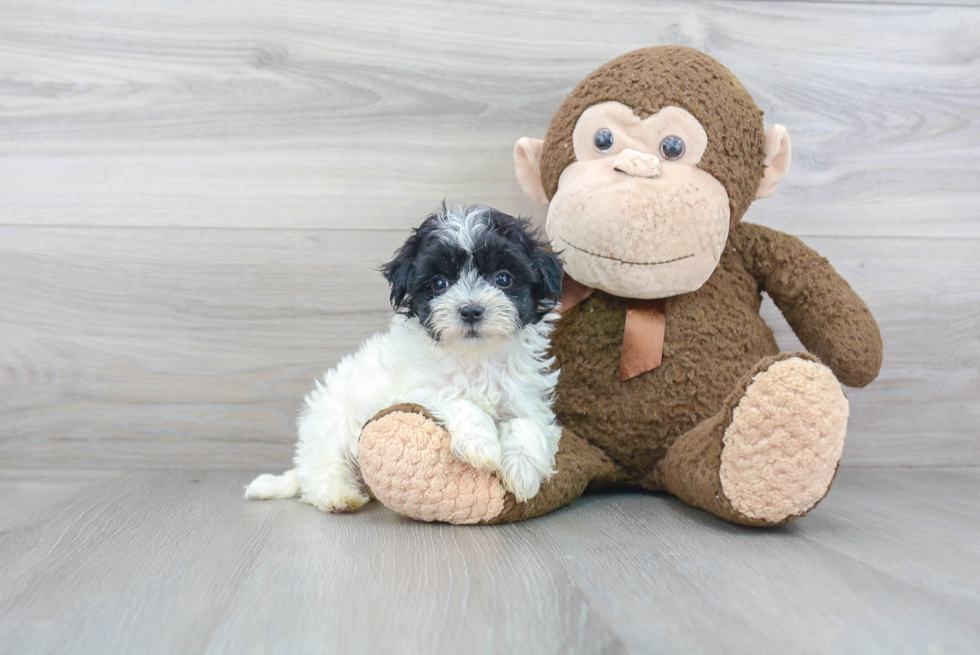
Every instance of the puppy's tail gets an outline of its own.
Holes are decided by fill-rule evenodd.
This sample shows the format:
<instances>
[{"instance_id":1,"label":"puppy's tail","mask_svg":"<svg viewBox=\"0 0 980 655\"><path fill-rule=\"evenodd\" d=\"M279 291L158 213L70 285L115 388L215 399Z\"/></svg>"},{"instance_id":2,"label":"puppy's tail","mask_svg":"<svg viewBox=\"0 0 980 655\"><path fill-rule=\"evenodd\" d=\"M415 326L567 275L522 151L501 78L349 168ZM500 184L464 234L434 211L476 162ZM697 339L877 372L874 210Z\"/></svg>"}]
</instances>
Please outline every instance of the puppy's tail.
<instances>
[{"instance_id":1,"label":"puppy's tail","mask_svg":"<svg viewBox=\"0 0 980 655\"><path fill-rule=\"evenodd\" d=\"M300 491L299 485L296 479L295 469L278 476L267 474L258 475L245 489L245 499L275 499L292 498L298 496Z\"/></svg>"}]
</instances>

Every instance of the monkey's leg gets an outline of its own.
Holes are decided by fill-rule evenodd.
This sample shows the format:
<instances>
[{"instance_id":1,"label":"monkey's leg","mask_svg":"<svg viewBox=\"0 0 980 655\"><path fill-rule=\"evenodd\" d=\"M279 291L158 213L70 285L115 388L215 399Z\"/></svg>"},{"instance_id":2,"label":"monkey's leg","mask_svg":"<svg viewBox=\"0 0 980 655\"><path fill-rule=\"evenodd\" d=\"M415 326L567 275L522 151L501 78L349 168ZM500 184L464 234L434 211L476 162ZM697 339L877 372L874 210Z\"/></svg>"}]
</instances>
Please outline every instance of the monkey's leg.
<instances>
[{"instance_id":1,"label":"monkey's leg","mask_svg":"<svg viewBox=\"0 0 980 655\"><path fill-rule=\"evenodd\" d=\"M806 514L827 494L836 474L846 432L848 405L837 380L829 369L807 353L784 353L761 360L739 383L719 412L679 438L643 483L646 488L668 491L689 503L735 523L759 526L777 525Z\"/></svg>"},{"instance_id":2,"label":"monkey's leg","mask_svg":"<svg viewBox=\"0 0 980 655\"><path fill-rule=\"evenodd\" d=\"M392 510L418 520L463 524L482 523L487 524L520 521L548 513L566 505L579 496L590 483L600 484L616 481L619 474L616 466L600 451L569 431L564 430L556 458L557 474L542 484L539 494L525 503L518 503L512 494L505 490L495 475L478 470L454 458L450 452L449 434L418 405L396 405L381 412L364 426L360 437L358 458L363 478L374 496Z\"/></svg>"}]
</instances>

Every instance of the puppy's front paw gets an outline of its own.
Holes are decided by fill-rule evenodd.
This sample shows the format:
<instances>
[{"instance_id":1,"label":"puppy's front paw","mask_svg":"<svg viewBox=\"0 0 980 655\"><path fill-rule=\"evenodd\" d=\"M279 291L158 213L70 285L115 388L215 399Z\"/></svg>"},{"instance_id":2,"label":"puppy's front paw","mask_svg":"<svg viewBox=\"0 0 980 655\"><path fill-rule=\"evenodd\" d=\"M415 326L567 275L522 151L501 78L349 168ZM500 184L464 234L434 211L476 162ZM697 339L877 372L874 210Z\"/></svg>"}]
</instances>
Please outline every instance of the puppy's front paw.
<instances>
[{"instance_id":1,"label":"puppy's front paw","mask_svg":"<svg viewBox=\"0 0 980 655\"><path fill-rule=\"evenodd\" d=\"M536 466L533 461L522 452L518 451L505 454L503 458L500 474L501 482L505 489L513 493L518 502L525 502L537 494L543 481L546 477Z\"/></svg>"},{"instance_id":2,"label":"puppy's front paw","mask_svg":"<svg viewBox=\"0 0 980 655\"><path fill-rule=\"evenodd\" d=\"M310 493L304 492L301 499L316 507L323 512L332 513L344 513L355 512L368 502L368 496L361 492L359 488L343 484L329 484L318 487Z\"/></svg>"},{"instance_id":3,"label":"puppy's front paw","mask_svg":"<svg viewBox=\"0 0 980 655\"><path fill-rule=\"evenodd\" d=\"M487 470L493 472L499 471L501 463L501 447L498 440L496 430L492 432L475 427L456 435L451 435L450 449L453 456L479 470Z\"/></svg>"},{"instance_id":4,"label":"puppy's front paw","mask_svg":"<svg viewBox=\"0 0 980 655\"><path fill-rule=\"evenodd\" d=\"M501 425L500 440L502 444L502 463L500 473L501 484L512 493L519 502L525 502L537 494L543 481L547 479L553 474L554 460L560 429L554 425L545 425L526 419L518 418Z\"/></svg>"},{"instance_id":5,"label":"puppy's front paw","mask_svg":"<svg viewBox=\"0 0 980 655\"><path fill-rule=\"evenodd\" d=\"M443 410L445 428L450 435L450 451L453 456L477 469L495 472L499 471L501 460L501 450L498 431L492 417L473 403L465 400L458 400Z\"/></svg>"}]
</instances>

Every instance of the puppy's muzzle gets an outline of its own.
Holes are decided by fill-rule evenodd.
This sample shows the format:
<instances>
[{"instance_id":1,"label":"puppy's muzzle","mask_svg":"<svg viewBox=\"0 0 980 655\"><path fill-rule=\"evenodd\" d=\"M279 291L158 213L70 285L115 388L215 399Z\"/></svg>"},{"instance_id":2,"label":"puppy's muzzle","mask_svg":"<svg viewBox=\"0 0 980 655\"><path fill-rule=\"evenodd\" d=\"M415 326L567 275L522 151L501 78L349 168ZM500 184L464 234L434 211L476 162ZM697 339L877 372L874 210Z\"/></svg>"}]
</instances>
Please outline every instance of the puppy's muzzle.
<instances>
[{"instance_id":1,"label":"puppy's muzzle","mask_svg":"<svg viewBox=\"0 0 980 655\"><path fill-rule=\"evenodd\" d=\"M469 304L459 309L459 313L462 320L465 324L471 325L475 325L483 318L484 312L484 308L481 306L473 304Z\"/></svg>"}]
</instances>

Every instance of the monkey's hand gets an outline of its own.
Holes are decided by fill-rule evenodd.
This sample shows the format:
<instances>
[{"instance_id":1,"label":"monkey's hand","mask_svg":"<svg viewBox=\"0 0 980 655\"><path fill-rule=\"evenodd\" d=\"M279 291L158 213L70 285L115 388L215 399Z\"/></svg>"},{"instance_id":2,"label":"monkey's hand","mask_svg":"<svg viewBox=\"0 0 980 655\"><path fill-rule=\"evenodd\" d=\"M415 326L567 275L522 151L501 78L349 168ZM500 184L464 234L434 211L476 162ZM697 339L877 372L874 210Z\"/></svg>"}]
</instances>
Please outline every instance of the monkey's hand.
<instances>
[{"instance_id":1,"label":"monkey's hand","mask_svg":"<svg viewBox=\"0 0 980 655\"><path fill-rule=\"evenodd\" d=\"M876 378L882 362L882 340L878 325L866 305L826 260L795 237L769 228L742 222L736 228L735 243L748 269L773 300L805 347L825 363L843 384L854 387L864 387Z\"/></svg>"}]
</instances>

